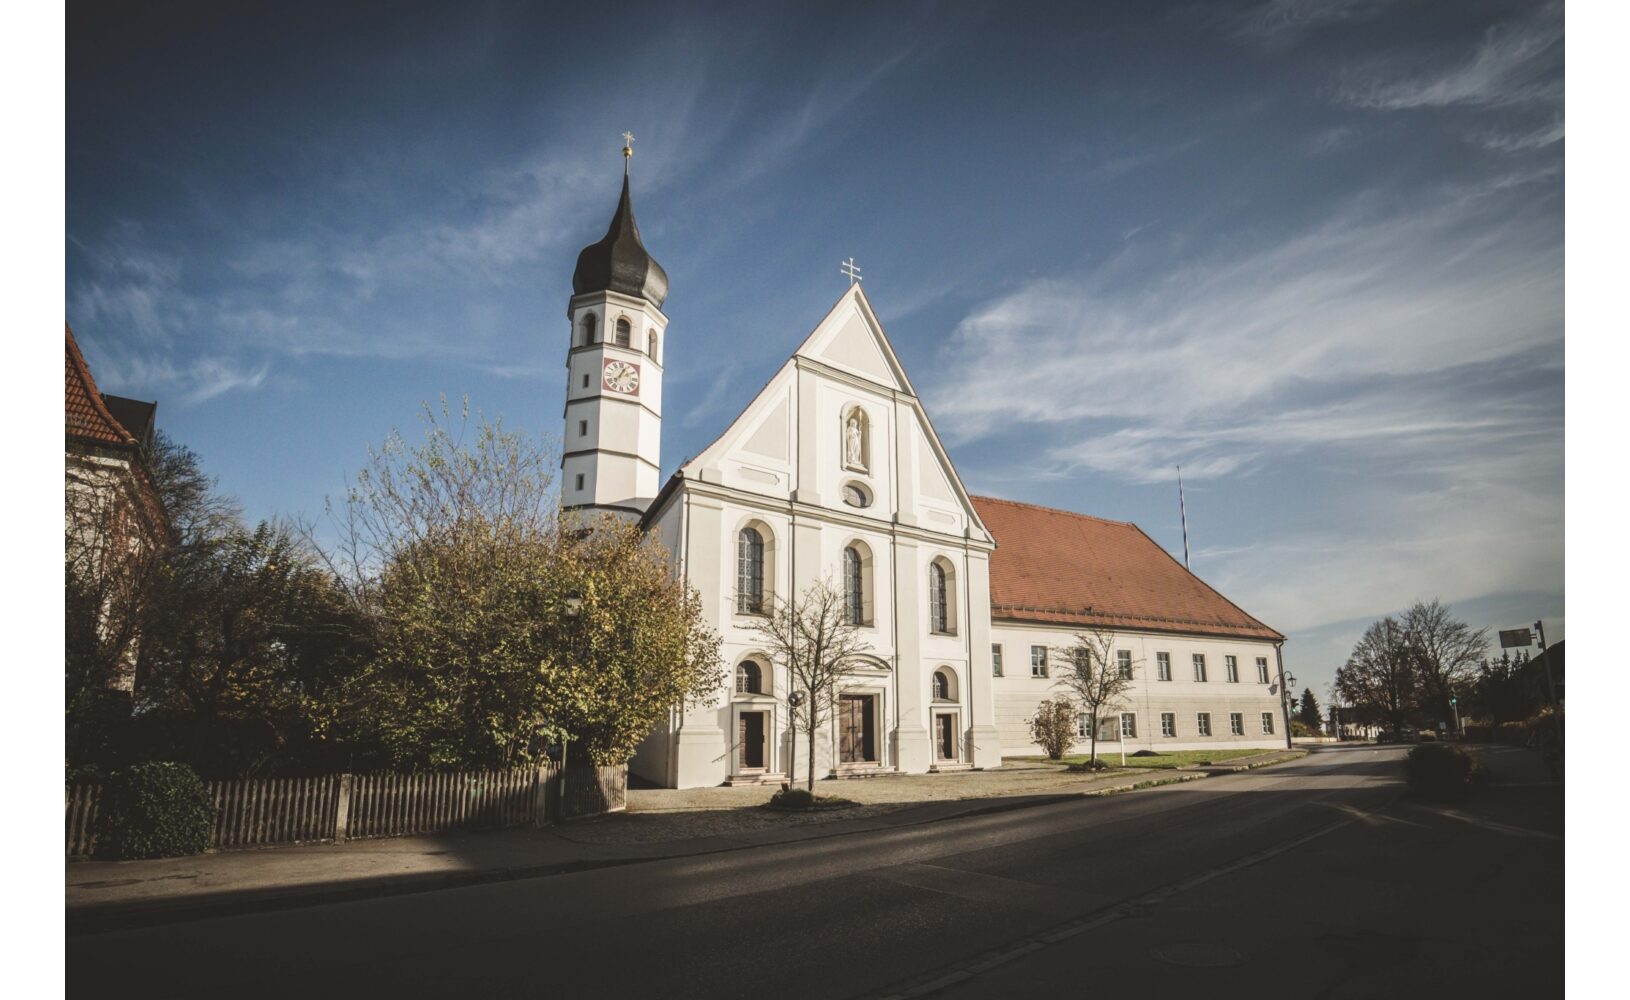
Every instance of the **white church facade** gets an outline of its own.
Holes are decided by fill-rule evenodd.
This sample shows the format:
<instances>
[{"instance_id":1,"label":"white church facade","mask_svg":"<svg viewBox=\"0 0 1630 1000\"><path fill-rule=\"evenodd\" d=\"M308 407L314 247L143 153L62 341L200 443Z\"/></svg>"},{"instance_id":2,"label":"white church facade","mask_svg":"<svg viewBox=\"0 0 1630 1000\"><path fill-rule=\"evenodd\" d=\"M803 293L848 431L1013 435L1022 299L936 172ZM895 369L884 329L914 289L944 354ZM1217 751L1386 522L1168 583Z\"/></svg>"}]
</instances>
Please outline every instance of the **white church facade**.
<instances>
[{"instance_id":1,"label":"white church facade","mask_svg":"<svg viewBox=\"0 0 1630 1000\"><path fill-rule=\"evenodd\" d=\"M969 495L861 287L852 285L722 434L660 483L660 451L668 278L640 241L625 175L621 199L605 238L581 251L573 280L562 478L562 506L635 516L670 552L676 574L699 593L707 620L720 633L727 677L714 705L675 711L642 745L629 767L639 777L671 788L788 780L792 755L808 752L802 733L795 751L787 721L788 672L768 655L754 627L776 600L800 593L818 580L839 588L868 648L818 732L817 774L843 776L995 767L1007 756L1036 754L1027 723L1042 700L1060 693L1052 660L1078 628L1113 630L1136 682L1121 724L1127 749L1283 745L1277 682L1277 634L1222 598L1131 525ZM1039 530L1071 539L1067 565ZM1171 680L1155 680L1160 662Z\"/></svg>"}]
</instances>

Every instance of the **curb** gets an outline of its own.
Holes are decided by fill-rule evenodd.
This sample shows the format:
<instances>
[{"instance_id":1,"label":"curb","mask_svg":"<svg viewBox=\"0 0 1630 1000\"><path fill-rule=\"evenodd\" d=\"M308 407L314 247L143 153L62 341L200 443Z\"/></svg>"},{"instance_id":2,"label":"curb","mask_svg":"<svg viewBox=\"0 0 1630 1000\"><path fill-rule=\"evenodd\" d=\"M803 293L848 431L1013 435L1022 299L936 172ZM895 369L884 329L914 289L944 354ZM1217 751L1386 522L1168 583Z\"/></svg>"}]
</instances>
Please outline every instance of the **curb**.
<instances>
[{"instance_id":1,"label":"curb","mask_svg":"<svg viewBox=\"0 0 1630 1000\"><path fill-rule=\"evenodd\" d=\"M1298 759L1302 755L1210 772L1185 772L1081 791L1035 796L1016 796L948 814L903 823L875 825L866 829L817 833L795 839L765 843L750 842L704 850L624 858L584 860L546 865L499 867L465 872L394 876L296 889L266 889L223 893L231 898L190 901L92 904L66 908L65 934L73 936L259 913L561 875L597 869L715 854L921 826L958 819L979 817L1066 803L1081 799L1115 796L1143 789L1195 781Z\"/></svg>"}]
</instances>

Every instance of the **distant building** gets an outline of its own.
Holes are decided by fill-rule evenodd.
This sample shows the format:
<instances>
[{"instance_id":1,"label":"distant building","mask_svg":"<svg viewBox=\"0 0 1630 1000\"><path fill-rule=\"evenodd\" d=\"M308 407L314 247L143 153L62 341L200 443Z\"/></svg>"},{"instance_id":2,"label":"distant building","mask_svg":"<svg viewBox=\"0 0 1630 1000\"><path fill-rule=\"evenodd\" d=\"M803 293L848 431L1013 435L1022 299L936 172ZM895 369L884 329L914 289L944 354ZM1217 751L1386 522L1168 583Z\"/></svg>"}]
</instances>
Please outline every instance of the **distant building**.
<instances>
[{"instance_id":1,"label":"distant building","mask_svg":"<svg viewBox=\"0 0 1630 1000\"><path fill-rule=\"evenodd\" d=\"M167 530L160 502L142 456L152 443L156 404L101 393L70 329L65 324L65 557L70 571L99 607L98 628L115 668L109 685L127 691L133 688L137 638L130 622L145 559L164 543Z\"/></svg>"},{"instance_id":2,"label":"distant building","mask_svg":"<svg viewBox=\"0 0 1630 1000\"><path fill-rule=\"evenodd\" d=\"M838 776L999 766L1003 756L1036 754L1026 725L1041 701L1060 692L1054 652L1081 629L1108 629L1136 684L1112 727L1131 750L1283 745L1276 645L1284 639L1199 580L1133 525L969 494L861 286L853 284L719 436L662 484L659 478L664 372L672 364L696 370L717 360L698 358L666 329L667 275L642 245L626 179L607 235L580 253L567 308L563 506L635 518L669 550L678 576L699 592L707 622L719 631L728 674L714 706L676 711L643 742L630 766L633 773L673 788L787 779L793 747L788 721L789 677L767 653L754 627L774 603L823 579L843 588L849 620L858 625L871 651L838 693L815 752L818 773Z\"/></svg>"}]
</instances>

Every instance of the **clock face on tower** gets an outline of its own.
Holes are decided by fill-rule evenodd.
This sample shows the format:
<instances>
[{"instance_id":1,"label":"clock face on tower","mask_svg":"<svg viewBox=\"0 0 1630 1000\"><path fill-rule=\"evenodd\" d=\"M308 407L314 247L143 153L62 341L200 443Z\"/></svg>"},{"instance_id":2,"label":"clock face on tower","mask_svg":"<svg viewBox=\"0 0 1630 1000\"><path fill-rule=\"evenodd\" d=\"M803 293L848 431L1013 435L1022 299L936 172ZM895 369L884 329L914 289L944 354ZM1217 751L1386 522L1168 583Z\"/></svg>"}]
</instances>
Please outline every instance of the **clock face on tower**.
<instances>
[{"instance_id":1,"label":"clock face on tower","mask_svg":"<svg viewBox=\"0 0 1630 1000\"><path fill-rule=\"evenodd\" d=\"M603 384L608 390L637 396L640 382L640 371L638 365L620 360L607 360L603 368Z\"/></svg>"}]
</instances>

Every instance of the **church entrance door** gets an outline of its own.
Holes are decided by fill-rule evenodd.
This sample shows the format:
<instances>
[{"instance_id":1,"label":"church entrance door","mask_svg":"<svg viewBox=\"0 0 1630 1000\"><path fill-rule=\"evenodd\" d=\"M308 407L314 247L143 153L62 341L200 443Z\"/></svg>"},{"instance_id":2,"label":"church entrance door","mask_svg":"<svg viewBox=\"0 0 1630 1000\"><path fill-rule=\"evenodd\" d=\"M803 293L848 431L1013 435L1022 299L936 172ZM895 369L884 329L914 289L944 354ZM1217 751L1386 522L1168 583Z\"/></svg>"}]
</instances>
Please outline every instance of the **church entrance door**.
<instances>
[{"instance_id":1,"label":"church entrance door","mask_svg":"<svg viewBox=\"0 0 1630 1000\"><path fill-rule=\"evenodd\" d=\"M869 695L846 695L840 695L838 719L840 763L876 762L877 758L874 731L876 697Z\"/></svg>"},{"instance_id":2,"label":"church entrance door","mask_svg":"<svg viewBox=\"0 0 1630 1000\"><path fill-rule=\"evenodd\" d=\"M938 760L953 760L957 758L957 744L955 732L955 716L951 714L937 714L936 718L936 747Z\"/></svg>"},{"instance_id":3,"label":"church entrance door","mask_svg":"<svg viewBox=\"0 0 1630 1000\"><path fill-rule=\"evenodd\" d=\"M744 771L749 770L763 770L765 766L765 712L741 712L740 717L738 740L739 746L739 768Z\"/></svg>"}]
</instances>

